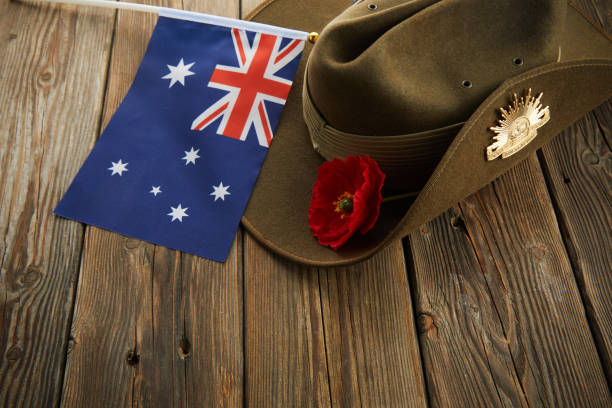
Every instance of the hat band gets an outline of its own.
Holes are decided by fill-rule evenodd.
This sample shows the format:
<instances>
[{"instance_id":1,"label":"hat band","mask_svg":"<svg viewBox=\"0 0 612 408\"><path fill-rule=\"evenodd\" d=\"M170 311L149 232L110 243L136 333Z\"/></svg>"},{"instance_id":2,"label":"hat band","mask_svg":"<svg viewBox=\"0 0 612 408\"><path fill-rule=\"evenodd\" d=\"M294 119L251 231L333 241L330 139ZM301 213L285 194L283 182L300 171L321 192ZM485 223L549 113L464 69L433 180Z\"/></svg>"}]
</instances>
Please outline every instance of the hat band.
<instances>
[{"instance_id":1,"label":"hat band","mask_svg":"<svg viewBox=\"0 0 612 408\"><path fill-rule=\"evenodd\" d=\"M444 154L454 137L462 126L463 122L437 129L423 132L400 135L382 136L373 136L354 134L341 131L328 124L316 108L308 91L307 74L306 70L303 88L303 116L308 128L313 148L327 160L355 155L368 155L377 162L386 176L385 187L402 190L417 190L421 188Z\"/></svg>"}]
</instances>

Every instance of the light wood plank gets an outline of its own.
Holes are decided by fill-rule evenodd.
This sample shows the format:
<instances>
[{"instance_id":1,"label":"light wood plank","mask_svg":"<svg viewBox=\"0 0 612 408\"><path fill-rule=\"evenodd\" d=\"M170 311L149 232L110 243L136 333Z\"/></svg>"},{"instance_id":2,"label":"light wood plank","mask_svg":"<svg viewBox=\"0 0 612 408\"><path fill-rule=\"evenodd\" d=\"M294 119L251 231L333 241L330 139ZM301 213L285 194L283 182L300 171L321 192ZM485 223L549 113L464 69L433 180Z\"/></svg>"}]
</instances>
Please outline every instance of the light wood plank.
<instances>
[{"instance_id":1,"label":"light wood plank","mask_svg":"<svg viewBox=\"0 0 612 408\"><path fill-rule=\"evenodd\" d=\"M74 343L67 362L63 399L64 406L121 406L125 405L186 406L238 406L242 405L243 375L242 330L242 250L240 233L234 242L227 261L223 264L198 258L89 226L87 230L72 333ZM107 123L126 93L140 63L157 17L148 14L120 11L118 15L103 122ZM238 16L238 1L210 3L203 0L189 3L189 9L230 16ZM181 3L156 1L151 4L180 8Z\"/></svg>"},{"instance_id":2,"label":"light wood plank","mask_svg":"<svg viewBox=\"0 0 612 408\"><path fill-rule=\"evenodd\" d=\"M242 0L241 3L241 18L245 18L254 10L261 4L265 2L265 0Z\"/></svg>"},{"instance_id":3,"label":"light wood plank","mask_svg":"<svg viewBox=\"0 0 612 408\"><path fill-rule=\"evenodd\" d=\"M371 259L351 267L319 270L330 386L333 406L425 407L427 398L425 388L404 257L403 248L399 240Z\"/></svg>"},{"instance_id":4,"label":"light wood plank","mask_svg":"<svg viewBox=\"0 0 612 408\"><path fill-rule=\"evenodd\" d=\"M249 406L301 406L330 406L328 382L318 276L316 271L308 270L277 257L258 244L249 234L244 233L245 267L245 314L246 398Z\"/></svg>"},{"instance_id":5,"label":"light wood plank","mask_svg":"<svg viewBox=\"0 0 612 408\"><path fill-rule=\"evenodd\" d=\"M612 403L603 372L587 322L583 306L537 159L533 155L505 175L460 204L461 221L454 220L460 229L464 224L468 239L463 241L462 257L467 260L461 280L457 277L454 257L438 257L419 232L411 235L415 265L418 312L432 315L431 320L438 323L435 348L430 346L432 339L426 333L421 335L429 388L434 406L465 406L477 401L486 401L489 406L513 406L526 400L528 405L561 406L608 406ZM457 377L432 354L436 347L443 349L458 367L463 367L465 374L460 388L466 390L458 397L451 392L457 390ZM450 340L450 333L466 337L473 326L483 345L475 343L454 358L455 340ZM443 222L441 226L427 225L429 229L436 228L436 248L460 243L448 225ZM430 273L439 271L432 285ZM430 299L436 299L434 312Z\"/></svg>"},{"instance_id":6,"label":"light wood plank","mask_svg":"<svg viewBox=\"0 0 612 408\"><path fill-rule=\"evenodd\" d=\"M414 262L413 286L415 291L415 306L418 317L418 327L431 405L435 407L466 406L500 406L515 407L528 406L517 375L504 331L490 297L490 292L464 228L458 218L459 208L447 211L441 216L427 223L410 235L410 245Z\"/></svg>"},{"instance_id":7,"label":"light wood plank","mask_svg":"<svg viewBox=\"0 0 612 408\"><path fill-rule=\"evenodd\" d=\"M401 243L397 242L370 260L348 268L315 270L299 266L274 256L245 232L245 295L247 390L246 395L249 404L257 406L351 406L422 407L426 405L426 395L422 373L411 303Z\"/></svg>"},{"instance_id":8,"label":"light wood plank","mask_svg":"<svg viewBox=\"0 0 612 408\"><path fill-rule=\"evenodd\" d=\"M254 406L402 406L424 407L426 399L402 248L399 242L367 262L352 267L333 270L316 270L296 266L272 255L245 232L245 260L247 347L247 401ZM242 2L244 16L261 3L256 0L246 0ZM278 339L270 345L269 338Z\"/></svg>"},{"instance_id":9,"label":"light wood plank","mask_svg":"<svg viewBox=\"0 0 612 408\"><path fill-rule=\"evenodd\" d=\"M250 406L331 406L330 399L321 307L318 271L303 268L274 256L255 241L246 231L244 235L245 263L245 323L246 385L245 396ZM263 2L259 0L242 0L242 17L247 15Z\"/></svg>"},{"instance_id":10,"label":"light wood plank","mask_svg":"<svg viewBox=\"0 0 612 408\"><path fill-rule=\"evenodd\" d=\"M90 148L98 129L112 29L112 12L102 10L48 7L44 5L7 1L0 2L0 334L0 406L13 407L53 406L59 403L65 358L83 236L83 226L54 216L52 212Z\"/></svg>"},{"instance_id":11,"label":"light wood plank","mask_svg":"<svg viewBox=\"0 0 612 408\"><path fill-rule=\"evenodd\" d=\"M244 378L243 289L243 258L242 233L239 229L226 262L222 264L183 253L182 280L184 287L183 301L184 313L184 331L183 338L190 339L192 356L186 359L186 399L189 406L204 406L237 407L243 405ZM182 5L183 9L235 18L240 17L240 0L183 0Z\"/></svg>"}]
</instances>

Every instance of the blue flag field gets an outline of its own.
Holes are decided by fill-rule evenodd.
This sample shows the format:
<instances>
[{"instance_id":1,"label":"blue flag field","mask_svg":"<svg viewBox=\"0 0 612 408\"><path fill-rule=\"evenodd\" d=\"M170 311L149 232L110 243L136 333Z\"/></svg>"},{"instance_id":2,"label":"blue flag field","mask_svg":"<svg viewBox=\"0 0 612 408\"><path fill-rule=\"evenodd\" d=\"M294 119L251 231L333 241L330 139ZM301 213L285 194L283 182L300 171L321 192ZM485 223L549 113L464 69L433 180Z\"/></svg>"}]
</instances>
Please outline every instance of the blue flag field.
<instances>
[{"instance_id":1,"label":"blue flag field","mask_svg":"<svg viewBox=\"0 0 612 408\"><path fill-rule=\"evenodd\" d=\"M58 215L171 248L219 261L225 261L270 144L297 69L304 45L303 37L246 30L243 21L236 20L236 26L210 24L176 18L180 11L168 11L160 16L132 86L56 209Z\"/></svg>"}]
</instances>

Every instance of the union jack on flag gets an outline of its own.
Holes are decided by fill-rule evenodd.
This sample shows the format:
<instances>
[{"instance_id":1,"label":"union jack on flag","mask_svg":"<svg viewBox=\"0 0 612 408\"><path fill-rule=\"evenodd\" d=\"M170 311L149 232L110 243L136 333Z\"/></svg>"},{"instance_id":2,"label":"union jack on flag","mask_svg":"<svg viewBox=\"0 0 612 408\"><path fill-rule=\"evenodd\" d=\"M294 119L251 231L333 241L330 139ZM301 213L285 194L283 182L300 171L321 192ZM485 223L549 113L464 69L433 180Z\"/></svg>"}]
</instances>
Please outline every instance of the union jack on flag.
<instances>
[{"instance_id":1,"label":"union jack on flag","mask_svg":"<svg viewBox=\"0 0 612 408\"><path fill-rule=\"evenodd\" d=\"M220 261L225 261L269 147L297 69L307 33L244 21L164 9L160 16L133 84L55 211L59 215L161 245Z\"/></svg>"},{"instance_id":2,"label":"union jack on flag","mask_svg":"<svg viewBox=\"0 0 612 408\"><path fill-rule=\"evenodd\" d=\"M293 81L274 75L301 55L304 45L304 40L294 39L282 46L283 38L269 34L257 33L252 43L248 40L245 30L234 28L231 31L238 66L216 65L209 82L207 86L227 91L226 95L210 106L195 119L191 126L191 130L203 130L221 116L222 118L217 130L218 134L245 141L251 127L254 127L259 144L269 148L273 134L265 103L267 101L284 105Z\"/></svg>"}]
</instances>

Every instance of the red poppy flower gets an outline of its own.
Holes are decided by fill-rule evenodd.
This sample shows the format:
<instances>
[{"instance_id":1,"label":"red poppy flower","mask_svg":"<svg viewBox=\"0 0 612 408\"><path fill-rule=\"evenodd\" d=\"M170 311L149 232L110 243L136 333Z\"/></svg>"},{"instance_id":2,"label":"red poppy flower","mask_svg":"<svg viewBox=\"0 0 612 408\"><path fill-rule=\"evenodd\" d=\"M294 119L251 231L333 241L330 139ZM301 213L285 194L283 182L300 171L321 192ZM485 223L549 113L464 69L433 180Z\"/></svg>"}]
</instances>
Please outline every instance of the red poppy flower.
<instances>
[{"instance_id":1,"label":"red poppy flower","mask_svg":"<svg viewBox=\"0 0 612 408\"><path fill-rule=\"evenodd\" d=\"M373 227L379 215L379 211L382 200L381 190L385 177L376 162L367 156L349 156L344 160L336 159L323 163L318 170L318 176L313 189L308 215L309 226L320 244L328 246L336 250L348 240L358 229L363 235Z\"/></svg>"}]
</instances>

